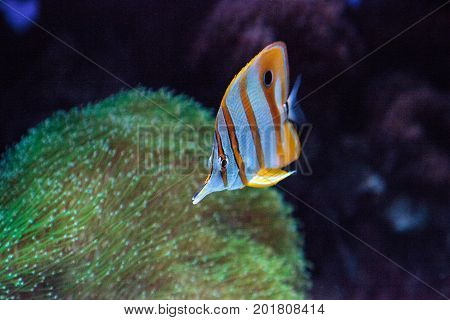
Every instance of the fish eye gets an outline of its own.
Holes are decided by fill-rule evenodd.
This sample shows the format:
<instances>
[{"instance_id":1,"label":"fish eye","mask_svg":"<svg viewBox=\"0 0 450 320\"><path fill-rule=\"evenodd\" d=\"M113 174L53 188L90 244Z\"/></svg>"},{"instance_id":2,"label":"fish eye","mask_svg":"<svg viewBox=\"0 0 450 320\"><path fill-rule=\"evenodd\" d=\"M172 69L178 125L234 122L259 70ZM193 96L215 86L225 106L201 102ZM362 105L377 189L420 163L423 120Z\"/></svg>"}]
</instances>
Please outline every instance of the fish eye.
<instances>
[{"instance_id":1,"label":"fish eye","mask_svg":"<svg viewBox=\"0 0 450 320\"><path fill-rule=\"evenodd\" d=\"M271 70L269 70L265 72L263 76L263 80L266 87L269 87L271 85L273 78Z\"/></svg>"},{"instance_id":2,"label":"fish eye","mask_svg":"<svg viewBox=\"0 0 450 320\"><path fill-rule=\"evenodd\" d=\"M228 163L228 158L226 156L223 158L219 157L219 162L222 169L225 169Z\"/></svg>"}]
</instances>

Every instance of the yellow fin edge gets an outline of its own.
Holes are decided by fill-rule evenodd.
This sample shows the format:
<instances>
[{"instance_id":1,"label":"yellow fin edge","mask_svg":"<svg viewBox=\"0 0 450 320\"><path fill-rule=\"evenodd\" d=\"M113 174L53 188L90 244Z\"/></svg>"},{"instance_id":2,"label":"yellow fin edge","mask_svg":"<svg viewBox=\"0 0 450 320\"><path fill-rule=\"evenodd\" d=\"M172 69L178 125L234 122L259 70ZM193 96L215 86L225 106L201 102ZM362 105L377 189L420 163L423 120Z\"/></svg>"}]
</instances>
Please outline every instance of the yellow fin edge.
<instances>
[{"instance_id":1,"label":"yellow fin edge","mask_svg":"<svg viewBox=\"0 0 450 320\"><path fill-rule=\"evenodd\" d=\"M263 188L272 186L276 184L280 181L291 175L294 171L287 172L287 171L280 169L261 169L248 183L248 187Z\"/></svg>"}]
</instances>

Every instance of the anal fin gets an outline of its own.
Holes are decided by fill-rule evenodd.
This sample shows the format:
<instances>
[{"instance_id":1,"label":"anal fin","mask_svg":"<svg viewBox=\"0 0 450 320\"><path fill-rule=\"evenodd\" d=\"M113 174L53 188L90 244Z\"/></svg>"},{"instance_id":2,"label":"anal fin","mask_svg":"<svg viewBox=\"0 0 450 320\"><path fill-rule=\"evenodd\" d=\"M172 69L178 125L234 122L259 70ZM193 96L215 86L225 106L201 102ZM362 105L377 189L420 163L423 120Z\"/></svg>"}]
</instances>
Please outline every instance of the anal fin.
<instances>
[{"instance_id":1,"label":"anal fin","mask_svg":"<svg viewBox=\"0 0 450 320\"><path fill-rule=\"evenodd\" d=\"M294 171L289 172L281 169L262 169L248 182L248 186L258 188L263 188L272 186L294 173Z\"/></svg>"}]
</instances>

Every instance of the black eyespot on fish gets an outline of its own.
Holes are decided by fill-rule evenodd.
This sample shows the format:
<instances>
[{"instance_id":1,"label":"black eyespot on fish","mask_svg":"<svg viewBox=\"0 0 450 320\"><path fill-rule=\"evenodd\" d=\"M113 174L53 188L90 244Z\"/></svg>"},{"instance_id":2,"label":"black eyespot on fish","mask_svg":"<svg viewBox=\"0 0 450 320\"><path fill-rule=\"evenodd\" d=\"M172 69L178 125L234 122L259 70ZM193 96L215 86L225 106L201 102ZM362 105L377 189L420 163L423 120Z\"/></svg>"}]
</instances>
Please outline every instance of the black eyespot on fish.
<instances>
[{"instance_id":1,"label":"black eyespot on fish","mask_svg":"<svg viewBox=\"0 0 450 320\"><path fill-rule=\"evenodd\" d=\"M266 87L269 87L271 84L273 79L272 72L269 70L265 72L263 78L264 83Z\"/></svg>"}]
</instances>

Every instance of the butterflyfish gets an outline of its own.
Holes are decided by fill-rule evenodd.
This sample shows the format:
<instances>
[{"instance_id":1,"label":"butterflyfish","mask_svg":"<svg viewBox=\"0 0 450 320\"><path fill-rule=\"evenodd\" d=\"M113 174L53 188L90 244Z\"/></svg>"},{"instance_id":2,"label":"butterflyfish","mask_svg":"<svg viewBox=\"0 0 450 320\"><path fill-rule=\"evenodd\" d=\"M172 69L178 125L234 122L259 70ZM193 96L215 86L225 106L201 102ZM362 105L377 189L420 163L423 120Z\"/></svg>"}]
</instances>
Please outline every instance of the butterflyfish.
<instances>
[{"instance_id":1,"label":"butterflyfish","mask_svg":"<svg viewBox=\"0 0 450 320\"><path fill-rule=\"evenodd\" d=\"M298 77L288 97L289 71L286 45L282 42L276 42L267 46L260 52L236 75L227 88L223 97L216 117L213 144L209 164L210 171L204 183L198 192L192 198L193 204L197 204L208 194L219 191L240 189L246 186L260 188L272 186L296 172L286 168L300 157L301 149L301 143L298 131L299 127L304 121L304 115L299 104L295 99L301 82Z\"/></svg>"}]
</instances>

